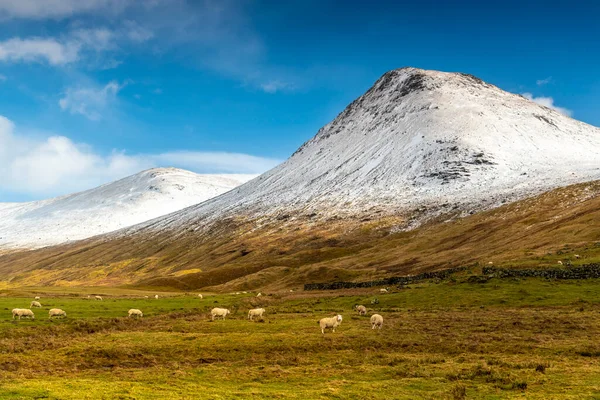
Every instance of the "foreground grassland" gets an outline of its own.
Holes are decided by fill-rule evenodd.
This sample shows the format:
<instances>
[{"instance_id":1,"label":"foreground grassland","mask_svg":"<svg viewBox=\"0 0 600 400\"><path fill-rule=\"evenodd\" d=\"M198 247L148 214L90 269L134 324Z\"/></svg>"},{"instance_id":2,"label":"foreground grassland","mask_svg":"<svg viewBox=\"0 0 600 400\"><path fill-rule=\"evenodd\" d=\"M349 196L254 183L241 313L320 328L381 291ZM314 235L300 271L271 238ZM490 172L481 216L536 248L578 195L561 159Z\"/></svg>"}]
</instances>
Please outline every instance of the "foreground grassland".
<instances>
[{"instance_id":1,"label":"foreground grassland","mask_svg":"<svg viewBox=\"0 0 600 400\"><path fill-rule=\"evenodd\" d=\"M600 281L558 282L539 280L491 280L486 283L449 282L416 284L381 296L376 289L318 293L302 292L273 294L257 298L253 295L207 295L204 299L180 293L160 293L159 300L143 298L150 293L127 290L93 289L73 291L33 288L0 293L0 399L223 399L248 398L313 399L460 399L465 398L600 399ZM35 310L36 320L12 321L11 308L26 307L37 293L44 308ZM382 331L371 331L368 316L358 316L351 309L358 302L385 317ZM316 320L340 312L345 319L336 332L321 335ZM208 311L215 306L230 307L233 315L228 320L210 322ZM268 309L264 322L247 322L247 309L259 305ZM66 310L69 316L64 320L48 321L47 311L54 306ZM141 321L126 318L128 308L139 308L146 314ZM85 299L88 293L103 294L103 302ZM370 304L377 297L379 304Z\"/></svg>"}]
</instances>

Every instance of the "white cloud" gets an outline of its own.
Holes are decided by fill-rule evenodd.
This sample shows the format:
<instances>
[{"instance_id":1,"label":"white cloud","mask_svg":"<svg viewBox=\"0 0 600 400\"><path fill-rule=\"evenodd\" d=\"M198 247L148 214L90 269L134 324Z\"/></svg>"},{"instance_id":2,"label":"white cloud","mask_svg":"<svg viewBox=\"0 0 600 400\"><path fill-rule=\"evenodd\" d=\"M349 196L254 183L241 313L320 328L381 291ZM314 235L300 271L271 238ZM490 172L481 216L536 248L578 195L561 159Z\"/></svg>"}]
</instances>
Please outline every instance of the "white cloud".
<instances>
[{"instance_id":1,"label":"white cloud","mask_svg":"<svg viewBox=\"0 0 600 400\"><path fill-rule=\"evenodd\" d=\"M126 21L122 27L112 30L105 27L93 28L82 28L74 29L59 37L36 37L24 38L16 37L0 42L0 61L9 62L46 62L51 65L60 66L73 63L106 53L114 53L120 50L120 46L130 43L138 44L153 38L153 32L130 21ZM101 65L117 66L120 62L107 58Z\"/></svg>"},{"instance_id":2,"label":"white cloud","mask_svg":"<svg viewBox=\"0 0 600 400\"><path fill-rule=\"evenodd\" d=\"M122 11L136 1L129 0L0 0L0 17L7 18L40 19L45 19L50 18L55 19L74 16L75 15L89 13L101 10L112 13L117 13Z\"/></svg>"},{"instance_id":3,"label":"white cloud","mask_svg":"<svg viewBox=\"0 0 600 400\"><path fill-rule=\"evenodd\" d=\"M552 82L552 77L550 77L543 79L535 81L538 86L542 86L547 84L551 82Z\"/></svg>"},{"instance_id":4,"label":"white cloud","mask_svg":"<svg viewBox=\"0 0 600 400\"><path fill-rule=\"evenodd\" d=\"M177 165L183 168L198 171L233 173L239 173L258 174L270 169L280 163L280 160L249 155L241 153L219 152L174 151L156 155L144 156L157 165Z\"/></svg>"},{"instance_id":5,"label":"white cloud","mask_svg":"<svg viewBox=\"0 0 600 400\"><path fill-rule=\"evenodd\" d=\"M53 65L60 65L70 63L76 61L78 56L79 48L75 43L62 43L52 38L44 38L34 37L27 39L15 38L0 42L0 61L15 62L25 61L26 62L36 62L45 61Z\"/></svg>"},{"instance_id":6,"label":"white cloud","mask_svg":"<svg viewBox=\"0 0 600 400\"><path fill-rule=\"evenodd\" d=\"M274 94L275 93L284 90L288 90L292 89L292 85L286 82L284 82L280 80L272 80L267 82L260 85L260 88L264 91L268 93Z\"/></svg>"},{"instance_id":7,"label":"white cloud","mask_svg":"<svg viewBox=\"0 0 600 400\"><path fill-rule=\"evenodd\" d=\"M0 74L0 82L6 81L7 79L8 78L4 75Z\"/></svg>"},{"instance_id":8,"label":"white cloud","mask_svg":"<svg viewBox=\"0 0 600 400\"><path fill-rule=\"evenodd\" d=\"M572 116L572 111L568 109L561 107L555 105L553 97L535 97L530 93L522 93L522 96L536 103L554 110L564 115L568 116Z\"/></svg>"},{"instance_id":9,"label":"white cloud","mask_svg":"<svg viewBox=\"0 0 600 400\"><path fill-rule=\"evenodd\" d=\"M122 178L148 168L173 166L190 169L202 173L261 173L279 164L278 160L235 153L178 151L159 154L144 154L130 155L117 151L107 155L101 155L88 145L76 143L64 136L54 135L32 137L19 132L13 122L0 115L0 192L19 193L39 198L65 194L87 189Z\"/></svg>"},{"instance_id":10,"label":"white cloud","mask_svg":"<svg viewBox=\"0 0 600 400\"><path fill-rule=\"evenodd\" d=\"M59 106L64 111L68 111L72 114L79 114L84 116L91 120L96 121L102 119L102 113L116 98L117 93L127 84L125 83L120 85L117 81L113 81L101 88L86 88L82 87L76 88L68 88L65 93L64 97L59 100Z\"/></svg>"}]
</instances>

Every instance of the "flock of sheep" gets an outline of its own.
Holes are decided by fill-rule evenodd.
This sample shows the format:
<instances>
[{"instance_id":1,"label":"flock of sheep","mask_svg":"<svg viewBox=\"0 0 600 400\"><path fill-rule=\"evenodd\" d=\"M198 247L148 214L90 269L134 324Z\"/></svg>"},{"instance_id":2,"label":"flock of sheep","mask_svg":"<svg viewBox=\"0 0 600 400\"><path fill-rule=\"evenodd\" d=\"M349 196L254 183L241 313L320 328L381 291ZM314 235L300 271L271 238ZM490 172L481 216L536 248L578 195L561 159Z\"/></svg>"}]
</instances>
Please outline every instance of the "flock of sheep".
<instances>
[{"instance_id":1,"label":"flock of sheep","mask_svg":"<svg viewBox=\"0 0 600 400\"><path fill-rule=\"evenodd\" d=\"M30 309L26 309L16 308L12 310L13 321L16 317L17 319L26 318L35 319L35 316L31 308L41 308L40 297L35 297L35 300L31 302ZM335 316L323 318L318 321L322 334L324 334L326 329L331 329L332 333L341 324L343 317L339 314ZM231 313L229 309L216 307L211 310L211 320L213 321L217 318L224 319ZM263 319L263 315L267 311L263 308L249 309L248 318L251 322L256 318ZM383 317L378 314L373 314L370 319L372 329L381 329L383 324ZM67 314L64 310L56 308L49 309L49 318L60 317L66 318ZM143 317L142 311L138 309L130 309L128 312L128 317L132 317L139 318ZM367 308L362 305L356 305L355 308L359 315L367 315ZM103 300L101 296L94 296L95 299L101 301ZM381 289L382 294L388 291L385 289ZM199 299L203 298L202 294L198 294ZM156 294L155 299L160 298ZM88 300L92 297L88 295ZM260 292L257 297L262 295Z\"/></svg>"}]
</instances>

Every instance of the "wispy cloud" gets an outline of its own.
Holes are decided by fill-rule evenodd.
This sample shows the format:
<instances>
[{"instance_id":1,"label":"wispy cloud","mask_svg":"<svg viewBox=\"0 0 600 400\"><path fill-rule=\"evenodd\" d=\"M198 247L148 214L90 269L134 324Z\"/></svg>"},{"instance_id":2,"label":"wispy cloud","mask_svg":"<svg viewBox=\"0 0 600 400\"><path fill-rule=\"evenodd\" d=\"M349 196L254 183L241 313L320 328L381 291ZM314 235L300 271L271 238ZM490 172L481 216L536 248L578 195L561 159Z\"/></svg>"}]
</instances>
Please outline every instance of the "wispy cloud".
<instances>
[{"instance_id":1,"label":"wispy cloud","mask_svg":"<svg viewBox=\"0 0 600 400\"><path fill-rule=\"evenodd\" d=\"M189 169L201 173L261 173L277 165L281 160L253 156L246 154L223 152L209 152L177 151L154 154L139 154L129 155L120 151L114 151L107 155L103 155L97 152L89 145L74 142L70 138L60 135L31 136L19 131L13 122L0 115L0 174L3 178L0 182L0 191L24 194L39 198L64 194L87 189L136 173L147 168L172 166Z\"/></svg>"},{"instance_id":2,"label":"wispy cloud","mask_svg":"<svg viewBox=\"0 0 600 400\"><path fill-rule=\"evenodd\" d=\"M545 97L541 96L539 97L535 97L530 93L522 93L523 97L524 97L536 103L554 110L564 115L568 116L572 116L572 111L566 108L557 106L554 103L554 99L551 97Z\"/></svg>"},{"instance_id":3,"label":"wispy cloud","mask_svg":"<svg viewBox=\"0 0 600 400\"><path fill-rule=\"evenodd\" d=\"M121 12L133 4L140 2L133 0L0 0L0 17L4 18L35 19L57 19L79 15L99 11L108 12L114 14ZM152 3L157 0L147 2Z\"/></svg>"},{"instance_id":4,"label":"wispy cloud","mask_svg":"<svg viewBox=\"0 0 600 400\"><path fill-rule=\"evenodd\" d=\"M45 62L53 66L63 66L89 59L103 68L107 65L116 65L120 63L107 56L104 62L98 63L96 59L99 55L109 54L119 52L121 44L132 43L139 43L151 39L154 34L149 30L141 27L131 22L126 21L124 25L115 29L110 29L105 27L91 28L82 28L74 29L58 37L34 37L24 38L16 37L0 42L0 61L7 62Z\"/></svg>"},{"instance_id":5,"label":"wispy cloud","mask_svg":"<svg viewBox=\"0 0 600 400\"><path fill-rule=\"evenodd\" d=\"M79 47L73 43L62 43L53 38L46 38L35 37L27 39L15 38L0 42L0 61L11 62L40 62L45 61L52 65L62 65L76 61L78 57Z\"/></svg>"},{"instance_id":6,"label":"wispy cloud","mask_svg":"<svg viewBox=\"0 0 600 400\"><path fill-rule=\"evenodd\" d=\"M552 82L552 77L550 77L543 79L535 81L538 86L543 86Z\"/></svg>"},{"instance_id":7,"label":"wispy cloud","mask_svg":"<svg viewBox=\"0 0 600 400\"><path fill-rule=\"evenodd\" d=\"M260 88L267 93L273 94L277 92L289 90L293 90L293 86L289 83L279 80L272 80L265 83L260 84Z\"/></svg>"},{"instance_id":8,"label":"wispy cloud","mask_svg":"<svg viewBox=\"0 0 600 400\"><path fill-rule=\"evenodd\" d=\"M59 105L62 110L70 112L72 114L79 114L84 116L91 120L96 121L102 119L102 113L116 98L117 94L127 83L120 84L115 81L113 81L100 88L83 87L73 88L68 88L65 93L63 98L59 99Z\"/></svg>"}]
</instances>

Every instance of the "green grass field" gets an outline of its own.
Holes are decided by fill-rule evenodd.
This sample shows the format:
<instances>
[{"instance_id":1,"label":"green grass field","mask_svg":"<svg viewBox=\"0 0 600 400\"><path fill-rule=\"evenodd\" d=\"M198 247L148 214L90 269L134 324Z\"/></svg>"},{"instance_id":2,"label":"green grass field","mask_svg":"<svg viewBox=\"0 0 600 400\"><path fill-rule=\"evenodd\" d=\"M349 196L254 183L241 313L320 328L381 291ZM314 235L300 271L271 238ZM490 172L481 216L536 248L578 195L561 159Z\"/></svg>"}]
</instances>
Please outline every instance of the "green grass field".
<instances>
[{"instance_id":1,"label":"green grass field","mask_svg":"<svg viewBox=\"0 0 600 400\"><path fill-rule=\"evenodd\" d=\"M159 293L159 300L143 298L154 293L120 289L27 288L0 292L0 399L314 399L461 399L465 398L600 399L600 280L559 282L531 279L493 279L483 284L447 281L417 284L382 295L376 289L335 292L302 292L273 294L257 298L252 295L207 295L202 301L193 294ZM11 308L27 308L34 295L41 295L42 309L34 309L36 320L12 321ZM321 334L316 320L340 312L345 319L335 333ZM233 313L227 320L211 322L208 311L215 306L229 307ZM247 310L258 305L268 309L263 322L249 322L246 318ZM385 316L382 331L370 330L369 317L374 311ZM48 321L48 309L56 307L67 311L68 319ZM125 317L129 308L141 308L145 317L139 321ZM356 303L369 307L369 316L359 316L351 310ZM104 301L86 300L88 293L103 294ZM379 304L370 304L377 297Z\"/></svg>"}]
</instances>

